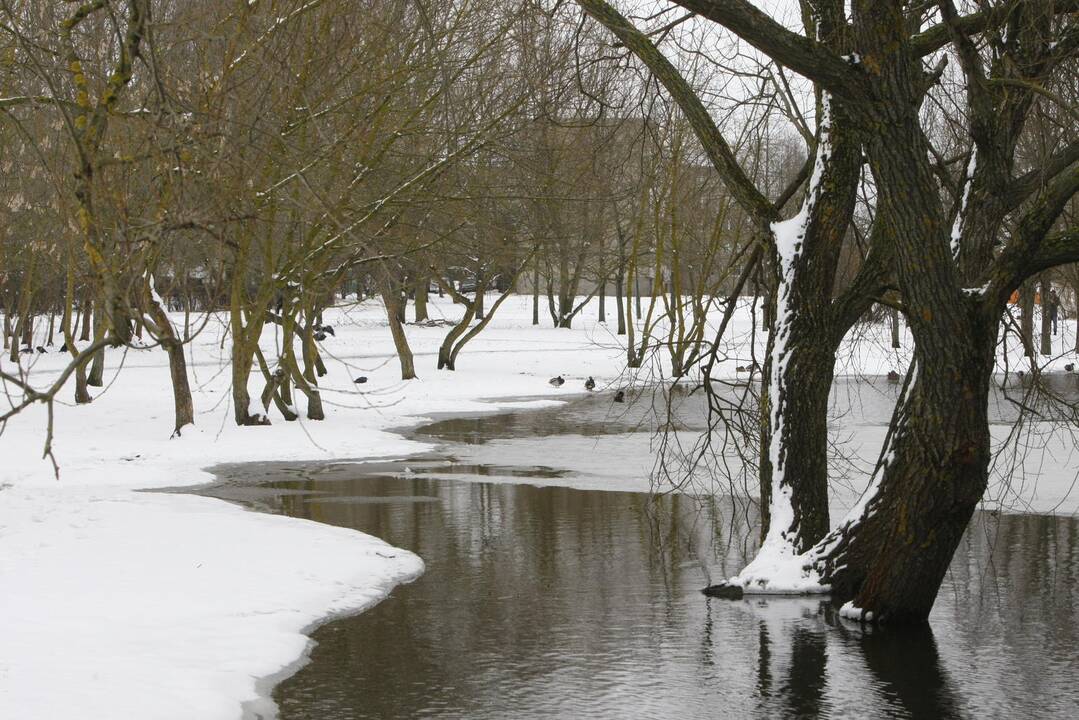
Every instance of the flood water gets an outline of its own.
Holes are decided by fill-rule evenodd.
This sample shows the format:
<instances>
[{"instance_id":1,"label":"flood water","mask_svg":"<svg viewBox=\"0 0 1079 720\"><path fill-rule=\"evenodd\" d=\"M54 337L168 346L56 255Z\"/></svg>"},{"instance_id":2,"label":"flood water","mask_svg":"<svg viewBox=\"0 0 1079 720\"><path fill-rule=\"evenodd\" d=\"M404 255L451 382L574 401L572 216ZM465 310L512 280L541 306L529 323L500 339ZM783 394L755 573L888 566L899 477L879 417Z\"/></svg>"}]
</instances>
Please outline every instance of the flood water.
<instances>
[{"instance_id":1,"label":"flood water","mask_svg":"<svg viewBox=\"0 0 1079 720\"><path fill-rule=\"evenodd\" d=\"M754 549L754 510L722 498L707 502L674 493L653 500L648 494L507 483L506 478L561 483L579 471L601 483L649 454L620 452L651 437L642 417L593 397L550 410L441 421L417 433L447 441L435 454L402 463L234 466L218 468L223 484L211 492L261 509L362 530L422 556L427 573L362 615L331 622L317 630L310 664L274 689L282 718L321 720L368 718L707 718L719 717L956 718L1075 717L1079 701L1079 522L1075 516L979 513L960 547L937 600L930 628L875 631L838 619L828 601L817 598L751 598L735 601L708 598L699 593L707 578L735 573ZM871 401L851 423L881 422Z\"/></svg>"}]
</instances>

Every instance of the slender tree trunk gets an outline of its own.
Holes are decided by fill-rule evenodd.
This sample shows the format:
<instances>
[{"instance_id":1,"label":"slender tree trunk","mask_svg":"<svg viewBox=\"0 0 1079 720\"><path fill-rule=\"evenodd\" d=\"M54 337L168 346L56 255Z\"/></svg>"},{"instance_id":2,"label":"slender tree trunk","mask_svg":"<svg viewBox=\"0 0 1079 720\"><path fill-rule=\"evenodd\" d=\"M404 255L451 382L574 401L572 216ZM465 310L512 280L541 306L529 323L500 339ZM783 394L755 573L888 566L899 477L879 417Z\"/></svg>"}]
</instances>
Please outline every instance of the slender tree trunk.
<instances>
[{"instance_id":1,"label":"slender tree trunk","mask_svg":"<svg viewBox=\"0 0 1079 720\"><path fill-rule=\"evenodd\" d=\"M624 286L625 272L624 263L621 263L615 276L615 294L617 321L617 335L626 335L626 321L623 295L625 290Z\"/></svg>"},{"instance_id":2,"label":"slender tree trunk","mask_svg":"<svg viewBox=\"0 0 1079 720\"><path fill-rule=\"evenodd\" d=\"M540 324L539 317L540 276L539 265L539 259L537 255L534 261L532 280L532 325L537 326Z\"/></svg>"},{"instance_id":3,"label":"slender tree trunk","mask_svg":"<svg viewBox=\"0 0 1079 720\"><path fill-rule=\"evenodd\" d=\"M55 326L55 310L50 308L49 315L49 319L46 343L46 346L53 346L54 342Z\"/></svg>"},{"instance_id":4,"label":"slender tree trunk","mask_svg":"<svg viewBox=\"0 0 1079 720\"><path fill-rule=\"evenodd\" d=\"M1020 302L1021 320L1020 324L1021 336L1025 351L1028 357L1033 357L1034 352L1033 333L1033 311L1035 302L1034 291L1034 287L1032 282L1025 282L1020 289Z\"/></svg>"},{"instance_id":5,"label":"slender tree trunk","mask_svg":"<svg viewBox=\"0 0 1079 720\"><path fill-rule=\"evenodd\" d=\"M598 320L602 323L606 323L606 311L605 307L606 293L606 277L601 282L599 292Z\"/></svg>"},{"instance_id":6,"label":"slender tree trunk","mask_svg":"<svg viewBox=\"0 0 1079 720\"><path fill-rule=\"evenodd\" d=\"M151 297L148 306L148 314L157 328L157 338L168 357L174 401L174 436L180 436L183 428L194 423L193 403L186 366L186 358L184 352L184 345L179 339L164 309Z\"/></svg>"},{"instance_id":7,"label":"slender tree trunk","mask_svg":"<svg viewBox=\"0 0 1079 720\"><path fill-rule=\"evenodd\" d=\"M21 344L25 347L34 348L34 316L30 308L29 303L23 314L20 324L21 328Z\"/></svg>"},{"instance_id":8,"label":"slender tree trunk","mask_svg":"<svg viewBox=\"0 0 1079 720\"><path fill-rule=\"evenodd\" d=\"M1052 320L1050 315L1051 305L1050 295L1051 289L1051 284L1043 274L1040 284L1041 312L1040 345L1040 351L1043 356L1052 356Z\"/></svg>"},{"instance_id":9,"label":"slender tree trunk","mask_svg":"<svg viewBox=\"0 0 1079 720\"><path fill-rule=\"evenodd\" d=\"M101 387L104 383L104 375L105 353L103 348L94 354L91 363L88 379L88 384L95 387ZM105 322L105 313L99 311L100 304L95 304L95 310L93 314L93 320L94 342L103 339L106 331Z\"/></svg>"},{"instance_id":10,"label":"slender tree trunk","mask_svg":"<svg viewBox=\"0 0 1079 720\"><path fill-rule=\"evenodd\" d=\"M70 246L67 253L66 285L65 290L65 313L62 319L61 328L67 350L73 359L77 357L79 352L76 346L71 314L72 309L77 301L74 280L74 256ZM75 404L85 404L91 402L91 397L88 390L85 363L81 363L75 368Z\"/></svg>"},{"instance_id":11,"label":"slender tree trunk","mask_svg":"<svg viewBox=\"0 0 1079 720\"><path fill-rule=\"evenodd\" d=\"M429 278L425 275L416 279L415 290L414 309L415 321L419 323L428 321L429 317L428 312L428 300Z\"/></svg>"},{"instance_id":12,"label":"slender tree trunk","mask_svg":"<svg viewBox=\"0 0 1079 720\"><path fill-rule=\"evenodd\" d=\"M90 299L88 298L82 302L82 324L81 328L80 341L86 342L90 340L91 334L91 316L93 306ZM97 314L95 311L93 314Z\"/></svg>"},{"instance_id":13,"label":"slender tree trunk","mask_svg":"<svg viewBox=\"0 0 1079 720\"><path fill-rule=\"evenodd\" d=\"M639 275L634 274L633 290L635 307L636 319L641 321L642 317L641 296L639 284Z\"/></svg>"},{"instance_id":14,"label":"slender tree trunk","mask_svg":"<svg viewBox=\"0 0 1079 720\"><path fill-rule=\"evenodd\" d=\"M401 368L402 380L411 380L417 377L415 370L414 358L406 336L401 318L401 295L400 291L390 286L389 281L384 281L382 293L391 332Z\"/></svg>"},{"instance_id":15,"label":"slender tree trunk","mask_svg":"<svg viewBox=\"0 0 1079 720\"><path fill-rule=\"evenodd\" d=\"M891 324L891 345L893 349L898 349L901 347L900 334L900 325L899 312L897 308L890 308Z\"/></svg>"}]
</instances>

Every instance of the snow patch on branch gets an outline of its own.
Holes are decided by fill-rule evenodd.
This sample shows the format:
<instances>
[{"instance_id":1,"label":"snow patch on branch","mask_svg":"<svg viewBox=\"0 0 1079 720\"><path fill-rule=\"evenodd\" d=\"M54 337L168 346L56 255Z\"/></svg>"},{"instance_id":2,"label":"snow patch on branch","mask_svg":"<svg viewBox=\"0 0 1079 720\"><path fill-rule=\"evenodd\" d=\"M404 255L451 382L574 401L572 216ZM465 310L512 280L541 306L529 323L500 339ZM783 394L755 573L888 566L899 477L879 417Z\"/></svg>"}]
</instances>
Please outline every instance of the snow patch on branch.
<instances>
[{"instance_id":1,"label":"snow patch on branch","mask_svg":"<svg viewBox=\"0 0 1079 720\"><path fill-rule=\"evenodd\" d=\"M970 157L965 172L963 183L963 189L958 210L955 217L951 233L951 247L953 259L958 259L962 232L962 226L965 216L973 179L977 164L977 153L976 148L972 148Z\"/></svg>"}]
</instances>

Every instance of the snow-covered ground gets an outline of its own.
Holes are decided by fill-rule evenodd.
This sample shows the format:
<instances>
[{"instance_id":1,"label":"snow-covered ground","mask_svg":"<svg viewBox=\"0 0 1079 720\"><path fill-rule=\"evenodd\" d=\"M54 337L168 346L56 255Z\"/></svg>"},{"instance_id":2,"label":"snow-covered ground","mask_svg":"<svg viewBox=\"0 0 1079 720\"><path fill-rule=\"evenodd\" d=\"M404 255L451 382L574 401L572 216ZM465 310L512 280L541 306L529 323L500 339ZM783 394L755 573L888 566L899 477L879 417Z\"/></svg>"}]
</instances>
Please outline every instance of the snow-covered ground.
<instances>
[{"instance_id":1,"label":"snow-covered ground","mask_svg":"<svg viewBox=\"0 0 1079 720\"><path fill-rule=\"evenodd\" d=\"M10 422L0 439L0 718L238 718L243 703L260 702L261 679L280 673L304 655L310 626L335 614L362 610L423 571L420 558L360 533L284 517L256 514L212 498L137 490L205 483L213 478L204 469L220 462L398 457L429 448L390 431L432 415L543 405L546 400L516 401L511 398L582 393L585 377L594 376L600 389L624 384L624 344L609 325L596 323L594 302L570 330L531 326L530 297L507 300L490 326L460 354L457 372L435 371L436 351L447 328L408 326L420 379L403 383L382 309L378 304L344 305L325 314L337 333L323 344L329 373L322 381L327 420L285 423L271 408L272 427L238 428L232 423L227 342L221 347L222 321L214 317L187 350L198 425L171 439L172 403L166 357L160 349L107 351L106 383L89 406L73 406L68 388L56 412L54 449L62 472L58 481L49 462L41 459L46 418L44 408L34 407ZM886 346L887 328L880 324L852 340L842 354L840 373L880 374L905 368L906 350L895 356ZM739 340L751 325L747 311L734 321L731 346L721 369L732 375L753 356ZM1054 489L1074 478L1077 464L1066 438L1056 437L1051 465ZM56 352L22 357L35 385L47 385L67 359ZM459 307L433 300L432 317L456 317ZM273 356L274 326L267 326L262 346ZM551 388L545 380L560 373L567 378L563 389ZM651 365L641 374L657 380L663 362ZM1057 343L1075 343L1070 326ZM255 376L249 385L256 396L263 382ZM361 386L351 381L361 373L370 379ZM1055 366L1075 359L1063 351Z\"/></svg>"}]
</instances>

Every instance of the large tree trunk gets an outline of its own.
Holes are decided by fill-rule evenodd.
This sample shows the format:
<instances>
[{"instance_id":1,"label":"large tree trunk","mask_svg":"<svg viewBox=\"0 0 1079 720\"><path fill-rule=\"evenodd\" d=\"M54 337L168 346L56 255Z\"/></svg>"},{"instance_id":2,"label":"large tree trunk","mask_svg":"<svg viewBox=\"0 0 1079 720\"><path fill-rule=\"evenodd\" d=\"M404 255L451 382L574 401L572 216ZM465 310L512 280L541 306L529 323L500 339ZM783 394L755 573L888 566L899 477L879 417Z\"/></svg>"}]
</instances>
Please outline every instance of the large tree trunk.
<instances>
[{"instance_id":1,"label":"large tree trunk","mask_svg":"<svg viewBox=\"0 0 1079 720\"><path fill-rule=\"evenodd\" d=\"M936 356L931 363L919 352L914 380L899 415L894 436L889 449L890 460L880 473L879 484L869 495L863 516L835 535L835 542L823 562L825 582L831 585L834 598L851 599L845 615L880 622L921 622L927 619L952 556L986 488L990 448L987 413L989 384L993 365L995 334L967 352L945 361Z\"/></svg>"}]
</instances>

